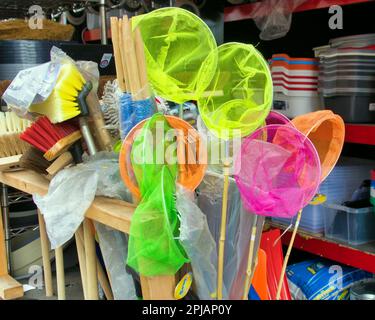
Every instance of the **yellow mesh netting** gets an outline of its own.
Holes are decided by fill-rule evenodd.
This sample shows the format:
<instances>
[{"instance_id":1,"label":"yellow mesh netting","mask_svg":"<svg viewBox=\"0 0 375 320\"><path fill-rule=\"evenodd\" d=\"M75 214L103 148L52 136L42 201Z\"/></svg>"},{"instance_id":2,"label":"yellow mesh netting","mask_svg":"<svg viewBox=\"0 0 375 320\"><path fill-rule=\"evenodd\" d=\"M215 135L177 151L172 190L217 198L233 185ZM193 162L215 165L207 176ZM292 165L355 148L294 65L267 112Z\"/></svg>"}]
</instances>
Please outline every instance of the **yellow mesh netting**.
<instances>
[{"instance_id":1,"label":"yellow mesh netting","mask_svg":"<svg viewBox=\"0 0 375 320\"><path fill-rule=\"evenodd\" d=\"M203 120L206 125L214 134L223 139L228 139L238 135L245 136L251 133L263 124L270 110L272 103L273 95L271 74L267 63L259 51L256 50L252 45L239 43L227 43L218 47L218 61L216 73L202 98L198 100L199 109ZM238 129L240 131L235 133L234 129Z\"/></svg>"},{"instance_id":2,"label":"yellow mesh netting","mask_svg":"<svg viewBox=\"0 0 375 320\"><path fill-rule=\"evenodd\" d=\"M204 21L189 11L179 8L162 8L143 15L132 18L132 26L140 28L144 43L148 77L155 93L168 100L178 103L182 103L190 100L197 100L210 82L215 71L217 60L217 55L209 53L217 48L215 39L211 31ZM197 80L199 76L200 81Z\"/></svg>"}]
</instances>

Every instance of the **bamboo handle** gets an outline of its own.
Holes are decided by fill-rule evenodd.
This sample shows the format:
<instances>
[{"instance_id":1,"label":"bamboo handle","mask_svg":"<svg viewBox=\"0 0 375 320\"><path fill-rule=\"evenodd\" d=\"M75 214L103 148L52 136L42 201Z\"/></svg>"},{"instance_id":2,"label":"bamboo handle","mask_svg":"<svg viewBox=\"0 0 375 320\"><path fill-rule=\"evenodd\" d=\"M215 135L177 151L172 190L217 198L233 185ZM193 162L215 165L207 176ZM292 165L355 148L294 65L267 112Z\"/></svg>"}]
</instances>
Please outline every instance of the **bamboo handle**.
<instances>
[{"instance_id":1,"label":"bamboo handle","mask_svg":"<svg viewBox=\"0 0 375 320\"><path fill-rule=\"evenodd\" d=\"M83 291L84 299L87 300L87 287L86 266L86 260L84 247L83 238L84 240L83 231L83 226L81 225L77 230L75 234L75 238L76 242L77 252L81 277Z\"/></svg>"},{"instance_id":2,"label":"bamboo handle","mask_svg":"<svg viewBox=\"0 0 375 320\"><path fill-rule=\"evenodd\" d=\"M283 282L288 262L294 242L302 215L302 211L301 209L298 213L295 226L292 235L287 251L286 255L284 259L283 265L280 276L277 289L276 300L280 299Z\"/></svg>"},{"instance_id":3,"label":"bamboo handle","mask_svg":"<svg viewBox=\"0 0 375 320\"><path fill-rule=\"evenodd\" d=\"M46 297L50 297L53 296L53 290L52 275L50 257L50 246L48 238L46 231L46 228L43 216L42 215L38 209L38 217L39 227L41 246L43 266L43 270L45 286Z\"/></svg>"},{"instance_id":4,"label":"bamboo handle","mask_svg":"<svg viewBox=\"0 0 375 320\"><path fill-rule=\"evenodd\" d=\"M64 300L66 299L65 288L65 276L64 265L63 250L62 246L61 246L57 248L56 247L55 252L56 272L57 282L58 300Z\"/></svg>"},{"instance_id":5,"label":"bamboo handle","mask_svg":"<svg viewBox=\"0 0 375 320\"><path fill-rule=\"evenodd\" d=\"M98 284L96 262L96 256L95 239L91 229L90 223L91 223L88 219L84 219L83 225L84 233L84 242L86 263L87 279L87 294L88 300L99 300L98 291Z\"/></svg>"},{"instance_id":6,"label":"bamboo handle","mask_svg":"<svg viewBox=\"0 0 375 320\"><path fill-rule=\"evenodd\" d=\"M122 92L125 92L126 89L125 84L125 78L124 80L122 61L120 50L119 41L118 18L116 17L111 17L110 20L111 28L111 32L113 48L115 61L115 65L117 77L118 84Z\"/></svg>"},{"instance_id":7,"label":"bamboo handle","mask_svg":"<svg viewBox=\"0 0 375 320\"><path fill-rule=\"evenodd\" d=\"M217 291L217 299L222 301L223 281L224 259L224 254L226 234L227 207L228 203L229 176L229 163L225 160L224 167L224 178L223 197L222 204L221 223L220 236L219 245L218 268Z\"/></svg>"},{"instance_id":8,"label":"bamboo handle","mask_svg":"<svg viewBox=\"0 0 375 320\"><path fill-rule=\"evenodd\" d=\"M251 279L254 272L253 264L255 240L257 230L256 219L252 228L251 237L249 245L248 261L247 265L246 278L244 287L243 300L247 300L248 298L248 294L250 289L251 283Z\"/></svg>"}]
</instances>

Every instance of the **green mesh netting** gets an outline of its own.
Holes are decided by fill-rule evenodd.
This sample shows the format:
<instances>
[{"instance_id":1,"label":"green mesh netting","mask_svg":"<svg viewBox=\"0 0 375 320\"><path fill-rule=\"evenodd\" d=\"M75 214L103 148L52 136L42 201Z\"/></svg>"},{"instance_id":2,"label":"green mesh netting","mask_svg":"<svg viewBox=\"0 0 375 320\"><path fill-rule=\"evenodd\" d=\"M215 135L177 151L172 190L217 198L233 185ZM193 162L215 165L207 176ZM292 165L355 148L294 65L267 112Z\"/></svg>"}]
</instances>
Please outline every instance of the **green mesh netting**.
<instances>
[{"instance_id":1,"label":"green mesh netting","mask_svg":"<svg viewBox=\"0 0 375 320\"><path fill-rule=\"evenodd\" d=\"M139 25L144 43L147 67L147 71L150 83L157 94L166 99L177 103L181 103L191 100L196 100L200 97L211 80L214 74L216 68L217 58L216 52L217 46L214 36L208 26L199 17L188 11L180 8L162 8L143 15L132 18L134 28ZM210 54L213 50L216 54ZM196 81L199 77L200 81Z\"/></svg>"},{"instance_id":2,"label":"green mesh netting","mask_svg":"<svg viewBox=\"0 0 375 320\"><path fill-rule=\"evenodd\" d=\"M176 149L171 147L174 141L168 138L167 132L174 132L163 115L157 113L147 121L133 145L131 155L133 170L139 186L142 198L133 215L130 230L127 264L141 274L146 276L167 275L174 275L185 263L189 261L177 238L179 233L179 222L175 205L175 184L177 173L176 155L172 154L167 160L175 159L170 163L165 165L163 156L171 149L175 153ZM162 155L156 155L158 151Z\"/></svg>"},{"instance_id":3,"label":"green mesh netting","mask_svg":"<svg viewBox=\"0 0 375 320\"><path fill-rule=\"evenodd\" d=\"M217 51L218 55L218 63L216 73L206 90L206 94L197 100L202 119L209 130L221 139L229 139L235 136L247 136L263 124L271 108L273 96L272 79L268 64L259 51L255 49L252 45L239 43L227 43L218 47Z\"/></svg>"}]
</instances>

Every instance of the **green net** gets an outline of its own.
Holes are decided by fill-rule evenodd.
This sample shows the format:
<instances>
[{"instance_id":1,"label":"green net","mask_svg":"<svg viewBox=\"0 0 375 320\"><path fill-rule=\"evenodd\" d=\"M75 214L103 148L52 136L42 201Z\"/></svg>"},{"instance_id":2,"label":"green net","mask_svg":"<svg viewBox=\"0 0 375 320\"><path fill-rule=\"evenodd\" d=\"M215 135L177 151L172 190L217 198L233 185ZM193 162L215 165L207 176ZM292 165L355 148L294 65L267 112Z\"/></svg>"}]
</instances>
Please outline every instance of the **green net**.
<instances>
[{"instance_id":1,"label":"green net","mask_svg":"<svg viewBox=\"0 0 375 320\"><path fill-rule=\"evenodd\" d=\"M175 184L177 173L177 165L175 152L176 148L170 148L174 142L167 134L174 132L163 115L156 114L147 121L135 141L132 148L131 157L133 170L140 189L142 199L133 214L130 230L127 264L141 274L146 276L167 275L174 275L188 260L185 252L177 239L179 234L179 222L175 202ZM165 159L170 163L164 163L164 157L170 149L175 150ZM157 155L158 151L162 154Z\"/></svg>"},{"instance_id":2,"label":"green net","mask_svg":"<svg viewBox=\"0 0 375 320\"><path fill-rule=\"evenodd\" d=\"M209 130L221 139L228 139L238 136L242 137L247 136L263 124L271 108L273 96L272 79L268 64L259 51L256 50L252 45L239 43L227 43L218 47L217 51L218 57L217 71L210 84L206 89L206 93L197 101L202 119Z\"/></svg>"},{"instance_id":3,"label":"green net","mask_svg":"<svg viewBox=\"0 0 375 320\"><path fill-rule=\"evenodd\" d=\"M179 8L162 8L143 15L132 18L134 28L139 25L144 43L148 77L150 82L156 94L166 99L177 103L181 103L191 100L196 100L200 97L211 80L214 74L216 68L217 58L217 54L209 54L216 51L217 47L215 39L211 31L204 21L189 11ZM200 81L196 81L199 77Z\"/></svg>"}]
</instances>

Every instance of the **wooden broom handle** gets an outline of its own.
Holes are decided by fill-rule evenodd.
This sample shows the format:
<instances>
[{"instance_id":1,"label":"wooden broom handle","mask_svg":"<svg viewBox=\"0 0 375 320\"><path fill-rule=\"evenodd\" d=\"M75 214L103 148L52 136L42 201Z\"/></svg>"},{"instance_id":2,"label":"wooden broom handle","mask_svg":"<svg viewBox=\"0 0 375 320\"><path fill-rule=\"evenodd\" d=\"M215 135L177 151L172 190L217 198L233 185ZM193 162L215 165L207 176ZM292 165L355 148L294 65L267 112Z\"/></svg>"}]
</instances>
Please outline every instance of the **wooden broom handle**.
<instances>
[{"instance_id":1,"label":"wooden broom handle","mask_svg":"<svg viewBox=\"0 0 375 320\"><path fill-rule=\"evenodd\" d=\"M129 93L131 92L130 87L130 83L128 71L129 71L126 64L127 63L126 61L124 45L123 40L124 35L123 34L123 20L121 19L119 19L118 24L118 39L120 48L120 52L122 63L122 71L124 79L125 85L125 90L128 94Z\"/></svg>"},{"instance_id":2,"label":"wooden broom handle","mask_svg":"<svg viewBox=\"0 0 375 320\"><path fill-rule=\"evenodd\" d=\"M92 89L86 99L89 111L89 115L90 119L94 122L95 126L96 137L101 151L112 151L112 140L110 135L108 131L105 127L106 126L100 106L99 100L97 95Z\"/></svg>"},{"instance_id":3,"label":"wooden broom handle","mask_svg":"<svg viewBox=\"0 0 375 320\"><path fill-rule=\"evenodd\" d=\"M130 83L130 89L134 100L142 100L142 97L138 95L141 93L141 87L140 80L137 63L135 48L130 22L127 16L125 15L122 22L123 24L123 45L128 73L128 79Z\"/></svg>"},{"instance_id":4,"label":"wooden broom handle","mask_svg":"<svg viewBox=\"0 0 375 320\"><path fill-rule=\"evenodd\" d=\"M139 76L141 91L141 95L143 99L146 99L150 97L150 93L148 85L147 71L145 54L144 49L144 45L139 27L137 27L134 32L135 47L137 63L138 67Z\"/></svg>"},{"instance_id":5,"label":"wooden broom handle","mask_svg":"<svg viewBox=\"0 0 375 320\"><path fill-rule=\"evenodd\" d=\"M292 249L299 225L301 219L302 211L301 209L298 213L295 225L290 242L284 259L283 266L281 271L277 289L276 300L280 300L281 292L284 280L284 278L289 258Z\"/></svg>"},{"instance_id":6,"label":"wooden broom handle","mask_svg":"<svg viewBox=\"0 0 375 320\"><path fill-rule=\"evenodd\" d=\"M118 19L117 17L110 17L112 41L114 54L116 71L118 84L122 92L126 92L125 80L123 72L122 58L121 57L119 38Z\"/></svg>"}]
</instances>

